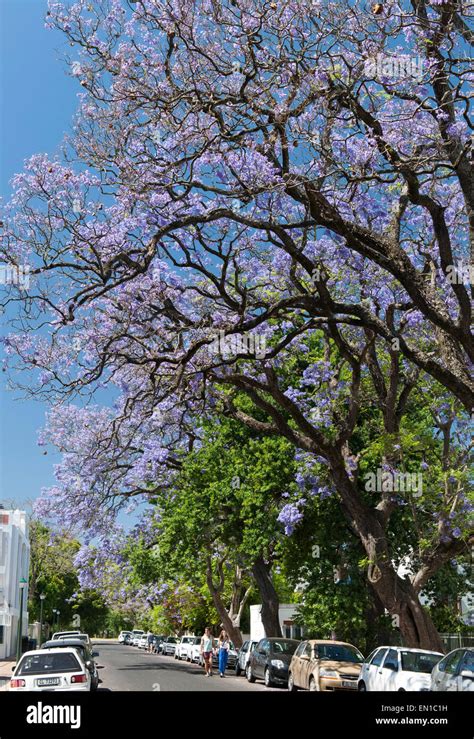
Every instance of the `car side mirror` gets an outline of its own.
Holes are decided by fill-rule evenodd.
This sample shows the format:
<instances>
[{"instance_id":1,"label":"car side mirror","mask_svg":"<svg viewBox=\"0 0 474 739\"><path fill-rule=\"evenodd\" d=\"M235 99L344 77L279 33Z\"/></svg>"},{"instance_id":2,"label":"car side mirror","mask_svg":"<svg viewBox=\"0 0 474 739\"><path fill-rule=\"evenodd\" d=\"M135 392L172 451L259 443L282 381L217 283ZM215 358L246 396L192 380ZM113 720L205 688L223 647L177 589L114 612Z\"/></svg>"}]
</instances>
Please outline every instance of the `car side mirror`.
<instances>
[{"instance_id":1,"label":"car side mirror","mask_svg":"<svg viewBox=\"0 0 474 739\"><path fill-rule=\"evenodd\" d=\"M301 655L300 659L307 661L311 660L310 659L308 655L306 654L302 654L304 655Z\"/></svg>"},{"instance_id":2,"label":"car side mirror","mask_svg":"<svg viewBox=\"0 0 474 739\"><path fill-rule=\"evenodd\" d=\"M17 665L15 663L12 667L12 672L14 672L14 669L15 671Z\"/></svg>"},{"instance_id":3,"label":"car side mirror","mask_svg":"<svg viewBox=\"0 0 474 739\"><path fill-rule=\"evenodd\" d=\"M266 651L263 649L259 649L258 652L259 654L264 656L266 655Z\"/></svg>"},{"instance_id":4,"label":"car side mirror","mask_svg":"<svg viewBox=\"0 0 474 739\"><path fill-rule=\"evenodd\" d=\"M474 679L474 671L470 670L463 670L460 674L462 678L473 679Z\"/></svg>"},{"instance_id":5,"label":"car side mirror","mask_svg":"<svg viewBox=\"0 0 474 739\"><path fill-rule=\"evenodd\" d=\"M100 656L100 653L96 651L93 651L91 655L93 658L96 657Z\"/></svg>"}]
</instances>

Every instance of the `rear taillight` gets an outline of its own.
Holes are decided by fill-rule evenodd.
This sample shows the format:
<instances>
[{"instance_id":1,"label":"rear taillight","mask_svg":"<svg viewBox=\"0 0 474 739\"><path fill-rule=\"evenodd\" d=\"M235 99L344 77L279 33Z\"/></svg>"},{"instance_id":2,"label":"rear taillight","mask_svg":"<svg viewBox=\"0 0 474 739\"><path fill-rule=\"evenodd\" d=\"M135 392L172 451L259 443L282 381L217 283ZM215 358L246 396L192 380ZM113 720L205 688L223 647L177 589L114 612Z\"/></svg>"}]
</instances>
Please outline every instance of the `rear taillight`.
<instances>
[{"instance_id":1,"label":"rear taillight","mask_svg":"<svg viewBox=\"0 0 474 739\"><path fill-rule=\"evenodd\" d=\"M79 675L73 675L71 678L71 683L83 683L87 682L87 677L84 673Z\"/></svg>"},{"instance_id":2,"label":"rear taillight","mask_svg":"<svg viewBox=\"0 0 474 739\"><path fill-rule=\"evenodd\" d=\"M25 687L26 685L26 681L22 679L11 679L10 684L11 688L16 688Z\"/></svg>"}]
</instances>

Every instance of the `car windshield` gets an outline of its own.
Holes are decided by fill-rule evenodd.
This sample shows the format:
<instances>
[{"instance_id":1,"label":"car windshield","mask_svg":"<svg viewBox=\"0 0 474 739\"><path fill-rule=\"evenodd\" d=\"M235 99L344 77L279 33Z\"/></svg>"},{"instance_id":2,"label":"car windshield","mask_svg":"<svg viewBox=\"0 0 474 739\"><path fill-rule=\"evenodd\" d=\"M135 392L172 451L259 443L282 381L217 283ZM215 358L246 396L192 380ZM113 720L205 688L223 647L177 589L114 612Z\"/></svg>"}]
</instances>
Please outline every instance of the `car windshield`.
<instances>
[{"instance_id":1,"label":"car windshield","mask_svg":"<svg viewBox=\"0 0 474 739\"><path fill-rule=\"evenodd\" d=\"M405 671L430 674L435 666L439 661L443 655L430 654L419 652L401 652L401 656L402 670Z\"/></svg>"},{"instance_id":2,"label":"car windshield","mask_svg":"<svg viewBox=\"0 0 474 739\"><path fill-rule=\"evenodd\" d=\"M195 645L196 645L200 644L201 640L201 638L199 637L197 637L193 639L192 644Z\"/></svg>"},{"instance_id":3,"label":"car windshield","mask_svg":"<svg viewBox=\"0 0 474 739\"><path fill-rule=\"evenodd\" d=\"M71 672L81 670L80 664L76 657L71 653L58 653L53 650L50 654L32 655L24 658L20 663L15 675L20 675L25 676L37 674L56 673Z\"/></svg>"},{"instance_id":4,"label":"car windshield","mask_svg":"<svg viewBox=\"0 0 474 739\"><path fill-rule=\"evenodd\" d=\"M333 644L323 645L319 644L314 648L317 650L318 658L322 660L326 660L357 663L362 663L364 659L363 655L355 648L347 645Z\"/></svg>"},{"instance_id":5,"label":"car windshield","mask_svg":"<svg viewBox=\"0 0 474 739\"><path fill-rule=\"evenodd\" d=\"M292 655L297 647L297 643L292 641L280 640L282 641L271 642L271 648L272 652L276 654L283 654Z\"/></svg>"},{"instance_id":6,"label":"car windshield","mask_svg":"<svg viewBox=\"0 0 474 739\"><path fill-rule=\"evenodd\" d=\"M177 643L178 641L178 639L173 637L171 637L166 640L169 643Z\"/></svg>"}]
</instances>

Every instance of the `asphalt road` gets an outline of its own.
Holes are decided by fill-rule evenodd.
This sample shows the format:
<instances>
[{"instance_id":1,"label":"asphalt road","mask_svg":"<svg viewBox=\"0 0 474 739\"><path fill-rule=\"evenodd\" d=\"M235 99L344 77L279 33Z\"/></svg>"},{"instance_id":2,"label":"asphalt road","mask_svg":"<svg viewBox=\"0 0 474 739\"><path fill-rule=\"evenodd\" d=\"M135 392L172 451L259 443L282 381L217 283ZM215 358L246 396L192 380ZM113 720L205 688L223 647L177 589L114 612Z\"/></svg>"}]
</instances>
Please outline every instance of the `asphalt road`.
<instances>
[{"instance_id":1,"label":"asphalt road","mask_svg":"<svg viewBox=\"0 0 474 739\"><path fill-rule=\"evenodd\" d=\"M266 688L261 681L250 685L244 676L236 677L233 671L228 672L223 679L215 672L212 677L206 677L201 667L177 660L172 657L150 654L137 648L107 641L94 640L95 649L100 653L96 660L98 665L103 666L99 671L102 682L98 692L107 690L116 691L257 691L282 690L278 688Z\"/></svg>"}]
</instances>

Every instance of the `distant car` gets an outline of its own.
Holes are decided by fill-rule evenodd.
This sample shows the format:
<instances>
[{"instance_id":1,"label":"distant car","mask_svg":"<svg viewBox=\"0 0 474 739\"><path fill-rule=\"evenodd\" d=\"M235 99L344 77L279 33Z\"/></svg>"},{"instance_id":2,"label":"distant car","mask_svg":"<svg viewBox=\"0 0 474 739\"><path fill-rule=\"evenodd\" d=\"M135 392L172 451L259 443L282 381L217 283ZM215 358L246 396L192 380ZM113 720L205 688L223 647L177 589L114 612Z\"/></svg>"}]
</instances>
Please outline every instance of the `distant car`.
<instances>
[{"instance_id":1,"label":"distant car","mask_svg":"<svg viewBox=\"0 0 474 739\"><path fill-rule=\"evenodd\" d=\"M65 637L71 637L76 635L80 633L80 631L78 630L74 630L72 631L67 631L57 632L53 633L52 637L50 638L53 640Z\"/></svg>"},{"instance_id":2,"label":"distant car","mask_svg":"<svg viewBox=\"0 0 474 739\"><path fill-rule=\"evenodd\" d=\"M196 642L188 647L188 655L187 660L192 663L201 663L201 637L197 637Z\"/></svg>"},{"instance_id":3,"label":"distant car","mask_svg":"<svg viewBox=\"0 0 474 739\"><path fill-rule=\"evenodd\" d=\"M126 643L126 637L132 634L131 633L130 631L121 631L118 637L118 642L121 643Z\"/></svg>"},{"instance_id":4,"label":"distant car","mask_svg":"<svg viewBox=\"0 0 474 739\"><path fill-rule=\"evenodd\" d=\"M288 670L291 659L300 642L294 639L272 637L261 639L252 652L246 668L246 672L247 680L252 683L257 679L263 679L267 687L275 685L286 687L288 680Z\"/></svg>"},{"instance_id":5,"label":"distant car","mask_svg":"<svg viewBox=\"0 0 474 739\"><path fill-rule=\"evenodd\" d=\"M314 691L341 690L357 690L357 681L364 658L361 652L354 646L344 642L329 640L305 640L299 644L290 662L288 678L288 690L293 691L303 689Z\"/></svg>"},{"instance_id":6,"label":"distant car","mask_svg":"<svg viewBox=\"0 0 474 739\"><path fill-rule=\"evenodd\" d=\"M373 651L363 663L361 669L358 681L358 691L428 691L430 687L432 670L443 656L440 652L401 647L391 647L383 646Z\"/></svg>"},{"instance_id":7,"label":"distant car","mask_svg":"<svg viewBox=\"0 0 474 739\"><path fill-rule=\"evenodd\" d=\"M186 635L181 638L176 645L175 654L174 652L175 659L181 660L185 659L186 661L189 649L193 644L200 643L200 637L196 637L195 635Z\"/></svg>"},{"instance_id":8,"label":"distant car","mask_svg":"<svg viewBox=\"0 0 474 739\"><path fill-rule=\"evenodd\" d=\"M161 652L163 641L164 643L165 637L166 636L160 635L155 635L153 641L153 645L152 650L155 654L159 654Z\"/></svg>"},{"instance_id":9,"label":"distant car","mask_svg":"<svg viewBox=\"0 0 474 739\"><path fill-rule=\"evenodd\" d=\"M92 682L91 674L77 650L69 647L62 648L30 651L25 653L15 667L10 681L9 690L14 691L90 691Z\"/></svg>"},{"instance_id":10,"label":"distant car","mask_svg":"<svg viewBox=\"0 0 474 739\"><path fill-rule=\"evenodd\" d=\"M431 691L470 692L474 691L474 649L470 648L459 648L452 651L440 660L432 670L430 684Z\"/></svg>"},{"instance_id":11,"label":"distant car","mask_svg":"<svg viewBox=\"0 0 474 739\"><path fill-rule=\"evenodd\" d=\"M133 636L132 633L130 633L125 635L123 643L126 645L131 645L132 643Z\"/></svg>"},{"instance_id":12,"label":"distant car","mask_svg":"<svg viewBox=\"0 0 474 739\"><path fill-rule=\"evenodd\" d=\"M245 640L238 652L236 661L235 666L235 673L238 677L242 672L245 673L248 662L251 654L258 642L250 640Z\"/></svg>"},{"instance_id":13,"label":"distant car","mask_svg":"<svg viewBox=\"0 0 474 739\"><path fill-rule=\"evenodd\" d=\"M82 633L75 633L77 634L66 636L59 636L57 639L61 641L68 638L71 638L73 635L75 639L79 639L88 645L89 649L92 649L92 643L88 634Z\"/></svg>"},{"instance_id":14,"label":"distant car","mask_svg":"<svg viewBox=\"0 0 474 739\"><path fill-rule=\"evenodd\" d=\"M97 690L100 680L95 658L99 656L98 651L91 651L86 643L80 639L68 638L70 639L51 640L44 643L41 647L42 650L64 648L73 648L80 654L91 675L91 691Z\"/></svg>"},{"instance_id":15,"label":"distant car","mask_svg":"<svg viewBox=\"0 0 474 739\"><path fill-rule=\"evenodd\" d=\"M175 637L170 636L166 637L162 644L161 653L164 655L174 655L175 650L177 644L179 640Z\"/></svg>"},{"instance_id":16,"label":"distant car","mask_svg":"<svg viewBox=\"0 0 474 739\"><path fill-rule=\"evenodd\" d=\"M145 649L145 651L148 647L148 638L147 634L143 634L143 635L139 637L137 645L139 649Z\"/></svg>"},{"instance_id":17,"label":"distant car","mask_svg":"<svg viewBox=\"0 0 474 739\"><path fill-rule=\"evenodd\" d=\"M133 629L135 630L132 630L131 644L134 646L138 646L138 643L140 639L144 634L145 632L142 630Z\"/></svg>"}]
</instances>

